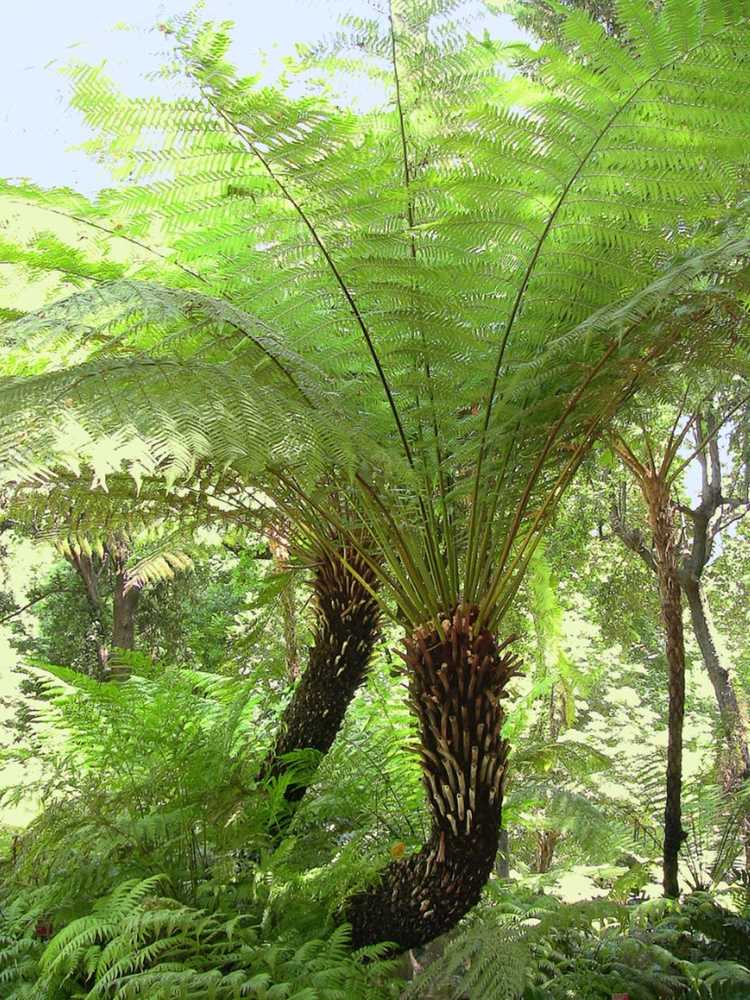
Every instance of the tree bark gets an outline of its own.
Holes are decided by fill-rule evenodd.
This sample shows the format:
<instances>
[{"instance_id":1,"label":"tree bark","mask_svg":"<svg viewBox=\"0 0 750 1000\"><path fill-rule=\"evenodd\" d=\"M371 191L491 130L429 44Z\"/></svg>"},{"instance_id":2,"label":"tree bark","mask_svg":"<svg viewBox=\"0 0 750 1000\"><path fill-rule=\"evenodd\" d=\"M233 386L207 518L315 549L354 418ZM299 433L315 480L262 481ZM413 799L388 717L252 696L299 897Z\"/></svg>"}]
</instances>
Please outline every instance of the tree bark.
<instances>
[{"instance_id":1,"label":"tree bark","mask_svg":"<svg viewBox=\"0 0 750 1000\"><path fill-rule=\"evenodd\" d=\"M301 671L297 638L297 620L295 590L292 579L284 588L280 600L284 639L285 658L289 677L295 681L299 679ZM288 568L289 547L286 536L275 526L268 529L267 536L272 560L277 571L282 572Z\"/></svg>"},{"instance_id":2,"label":"tree bark","mask_svg":"<svg viewBox=\"0 0 750 1000\"><path fill-rule=\"evenodd\" d=\"M686 836L681 822L682 762L682 743L685 702L685 654L678 558L673 515L668 486L657 476L644 481L643 486L648 508L655 553L655 563L660 595L661 614L665 635L665 648L668 671L668 736L663 858L663 886L665 896L675 898L679 896L678 864L680 847Z\"/></svg>"},{"instance_id":3,"label":"tree bark","mask_svg":"<svg viewBox=\"0 0 750 1000\"><path fill-rule=\"evenodd\" d=\"M338 732L349 704L365 676L379 631L380 613L377 601L371 592L336 556L325 556L316 569L314 585L317 614L317 627L307 666L283 714L279 736L261 772L263 777L279 777L288 769L283 757L296 750L313 749L325 754L330 748ZM342 555L365 583L374 589L375 583L372 572L357 553L347 550ZM303 798L306 787L304 783L292 783L286 788L285 797L290 804Z\"/></svg>"},{"instance_id":4,"label":"tree bark","mask_svg":"<svg viewBox=\"0 0 750 1000\"><path fill-rule=\"evenodd\" d=\"M118 578L115 585L114 595L112 645L120 649L131 650L135 648L135 615L138 603L139 593L135 588L125 591L123 582Z\"/></svg>"},{"instance_id":5,"label":"tree bark","mask_svg":"<svg viewBox=\"0 0 750 1000\"><path fill-rule=\"evenodd\" d=\"M690 611L693 630L697 640L705 667L713 687L726 743L726 748L721 768L721 782L725 793L731 796L750 775L750 757L747 740L747 720L744 708L737 697L729 672L722 664L716 645L707 604L700 581L692 578L683 578L682 585ZM745 817L742 822L742 837L746 870L750 870L750 817Z\"/></svg>"},{"instance_id":6,"label":"tree bark","mask_svg":"<svg viewBox=\"0 0 750 1000\"><path fill-rule=\"evenodd\" d=\"M679 568L679 581L690 611L692 629L699 647L703 664L713 687L726 745L721 768L721 781L724 791L729 794L735 793L741 781L750 776L750 754L748 750L746 712L738 697L729 671L723 666L716 644L708 606L701 582L702 575L711 555L715 539L722 529L722 520L714 520L721 507L729 502L722 496L722 477L721 458L715 436L705 451L697 455L702 474L700 503L693 509L685 511L693 532L688 549L682 553ZM657 572L652 549L638 530L627 526L616 505L612 509L611 523L614 531L628 548L635 552L652 571ZM743 823L746 866L750 871L750 818ZM703 441L702 420L698 420L696 431L696 443ZM710 429L716 426L710 413L706 418ZM729 501L731 510L738 505Z\"/></svg>"},{"instance_id":7,"label":"tree bark","mask_svg":"<svg viewBox=\"0 0 750 1000\"><path fill-rule=\"evenodd\" d=\"M97 626L97 676L99 680L112 679L115 674L121 676L122 671L113 671L110 662L110 647L131 650L135 648L135 621L140 592L137 588L127 588L127 577L126 564L128 556L128 548L122 540L110 539L106 546L108 555L111 560L114 579L112 617L110 623L100 588L101 562L98 568L92 556L79 551L67 557L76 570L83 583Z\"/></svg>"},{"instance_id":8,"label":"tree bark","mask_svg":"<svg viewBox=\"0 0 750 1000\"><path fill-rule=\"evenodd\" d=\"M496 872L499 878L508 880L510 877L510 851L509 834L507 828L501 827L499 831L498 851L497 855Z\"/></svg>"},{"instance_id":9,"label":"tree bark","mask_svg":"<svg viewBox=\"0 0 750 1000\"><path fill-rule=\"evenodd\" d=\"M725 497L723 493L722 459L717 433L719 425L713 406L709 405L705 411L694 413L683 431L675 438L676 422L658 474L652 454L650 473L622 441L616 449L624 463L635 474L647 503L652 530L658 507L664 511L663 527L671 528L671 541L660 538L660 545L668 544L669 552L655 557L639 531L628 528L615 502L611 524L615 532L658 575L663 617L667 634L667 654L669 659L670 645L681 644L683 666L682 693L674 691L671 679L678 666L670 664L670 699L684 700L684 643L682 635L681 600L677 609L674 605L684 593L690 610L691 622L705 668L714 690L727 746L721 778L724 791L732 794L750 771L747 736L747 721L728 672L722 665L713 635L708 608L701 586L702 574L710 559L716 539L723 529L737 519L736 509L748 511L747 493L739 497ZM700 503L692 509L680 508L693 527L689 548L678 557L666 480L685 434L692 426L696 448L694 455L701 469ZM750 819L745 819L743 829L746 866L750 870ZM665 608L673 620L672 640L665 616ZM666 561L670 578L676 573L676 580L665 581ZM723 507L730 511L728 520L722 517ZM670 747L672 739L672 718L670 713ZM656 550L658 541L654 534L652 541Z\"/></svg>"},{"instance_id":10,"label":"tree bark","mask_svg":"<svg viewBox=\"0 0 750 1000\"><path fill-rule=\"evenodd\" d=\"M739 702L728 670L722 665L715 641L703 590L699 581L683 581L683 588L690 612L693 630L701 652L702 658L713 688L729 752L724 774L724 786L727 791L734 791L739 783L750 774L750 758L747 742L747 721L742 707Z\"/></svg>"},{"instance_id":11,"label":"tree bark","mask_svg":"<svg viewBox=\"0 0 750 1000\"><path fill-rule=\"evenodd\" d=\"M474 629L477 608L459 608L442 623L442 631L422 629L406 640L406 661L409 669L411 705L419 720L423 779L432 819L430 836L421 850L407 859L390 863L375 886L353 896L345 907L345 916L352 926L352 941L355 949L380 941L393 941L400 950L421 946L451 929L477 902L495 863L499 836L507 747L500 734L504 716L501 705L509 679L518 672L519 658L505 650L486 629Z\"/></svg>"},{"instance_id":12,"label":"tree bark","mask_svg":"<svg viewBox=\"0 0 750 1000\"><path fill-rule=\"evenodd\" d=\"M536 833L537 841L535 856L535 871L539 874L543 874L549 872L552 866L555 847L561 835L559 831L551 830L543 830Z\"/></svg>"},{"instance_id":13,"label":"tree bark","mask_svg":"<svg viewBox=\"0 0 750 1000\"><path fill-rule=\"evenodd\" d=\"M126 568L127 550L122 543L113 543L110 549L112 555L115 578L113 594L113 610L112 645L120 649L131 650L135 649L135 619L140 593L139 589L135 587L127 588L128 581Z\"/></svg>"},{"instance_id":14,"label":"tree bark","mask_svg":"<svg viewBox=\"0 0 750 1000\"><path fill-rule=\"evenodd\" d=\"M106 641L107 632L103 602L99 588L99 576L96 570L92 556L80 551L73 551L66 557L77 572L83 584L97 627L96 652L97 666L97 679L102 680L106 674L108 666L109 650Z\"/></svg>"}]
</instances>

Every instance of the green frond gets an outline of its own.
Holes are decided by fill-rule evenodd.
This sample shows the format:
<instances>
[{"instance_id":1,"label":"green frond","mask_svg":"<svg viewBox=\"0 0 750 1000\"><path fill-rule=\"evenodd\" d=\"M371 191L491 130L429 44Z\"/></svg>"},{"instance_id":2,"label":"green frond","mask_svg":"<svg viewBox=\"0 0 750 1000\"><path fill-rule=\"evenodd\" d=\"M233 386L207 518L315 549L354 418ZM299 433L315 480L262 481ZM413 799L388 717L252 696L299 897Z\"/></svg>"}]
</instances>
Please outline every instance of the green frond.
<instances>
[{"instance_id":1,"label":"green frond","mask_svg":"<svg viewBox=\"0 0 750 1000\"><path fill-rule=\"evenodd\" d=\"M237 472L321 546L332 532L355 531L404 619L419 626L462 600L480 605L482 619L496 629L507 612L542 530L587 451L620 406L667 371L744 348L747 299L745 223L735 215L743 193L750 111L742 97L750 83L746 12L740 3L694 0L653 13L645 0L622 0L617 15L625 45L578 12L564 15L569 49L525 50L478 43L461 29L454 4L402 5L391 20L356 22L318 56L331 69L361 39L365 72L378 71L391 104L363 114L338 106L329 94L298 97L238 76L227 60L229 30L188 17L173 23L174 60L167 71L184 89L174 100L123 97L96 68L74 69L75 103L98 133L97 149L137 182L76 210L142 248L151 261L124 282L80 266L90 289L2 327L10 351L0 395L11 422L1 456L13 479L48 481L61 466L102 483L120 470L187 483L202 463ZM533 66L533 77L507 77L507 63L514 58ZM332 498L342 497L353 518L343 527ZM39 248L39 260L59 254L56 244Z\"/></svg>"}]
</instances>

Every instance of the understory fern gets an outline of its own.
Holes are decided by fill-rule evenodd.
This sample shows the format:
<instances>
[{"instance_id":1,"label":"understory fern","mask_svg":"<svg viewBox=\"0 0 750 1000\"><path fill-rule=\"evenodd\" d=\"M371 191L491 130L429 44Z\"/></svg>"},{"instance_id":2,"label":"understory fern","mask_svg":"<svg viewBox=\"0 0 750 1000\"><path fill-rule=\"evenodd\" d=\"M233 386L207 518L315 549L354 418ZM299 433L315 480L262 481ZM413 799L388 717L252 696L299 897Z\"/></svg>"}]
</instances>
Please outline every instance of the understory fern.
<instances>
[{"instance_id":1,"label":"understory fern","mask_svg":"<svg viewBox=\"0 0 750 1000\"><path fill-rule=\"evenodd\" d=\"M390 992L379 983L393 967L382 958L386 947L375 947L360 955L351 954L346 926L339 927L326 938L301 940L289 934L273 942L263 941L249 917L209 914L155 893L160 879L156 877L139 882L129 881L95 904L92 913L67 925L49 944L40 959L41 978L39 984L51 997L58 996L67 981L76 979L89 988L78 995L89 999L145 997L157 1000L212 998L218 1000L249 996L264 1000L347 1000L351 997L387 997Z\"/></svg>"},{"instance_id":2,"label":"understory fern","mask_svg":"<svg viewBox=\"0 0 750 1000\"><path fill-rule=\"evenodd\" d=\"M334 833L313 846L293 835L279 841L271 832L280 797L273 785L257 783L254 775L264 751L264 708L247 682L185 669L157 668L144 657L132 656L130 678L118 684L101 684L66 668L49 667L32 742L44 771L37 784L23 791L43 795L47 807L15 841L0 873L0 999L5 1000L91 998L253 997L274 1000L341 1000L391 997L397 980L381 946L359 956L350 952L347 926L335 924L333 895L358 868L357 858L343 865ZM330 864L338 877L315 879L311 862L324 872Z\"/></svg>"},{"instance_id":3,"label":"understory fern","mask_svg":"<svg viewBox=\"0 0 750 1000\"><path fill-rule=\"evenodd\" d=\"M614 993L623 993L636 1000L743 1000L750 988L749 954L750 924L704 895L695 894L681 903L659 899L633 908L604 899L565 905L553 897L496 891L489 892L484 905L461 929L439 957L417 977L407 992L408 997L429 997L433 990L443 988L452 1000L609 1000Z\"/></svg>"},{"instance_id":4,"label":"understory fern","mask_svg":"<svg viewBox=\"0 0 750 1000\"><path fill-rule=\"evenodd\" d=\"M744 4L719 0L665 2L656 14L645 0L621 0L622 42L581 12L567 12L561 30L575 45L534 50L476 38L460 27L461 3L409 1L387 15L354 22L320 59L320 73L355 50L386 86L387 103L362 114L322 93L294 96L284 80L274 89L238 75L228 61L229 26L202 23L194 13L163 26L171 51L165 73L180 90L175 100L121 95L98 67L76 66L74 103L97 133L89 148L135 182L85 205L74 195L6 184L1 193L32 213L59 215L143 251L121 276L79 262L84 288L2 326L6 355L0 393L7 424L0 455L15 490L45 482L50 512L75 492L79 506L97 502L110 474L127 473L134 481L191 482L205 464L238 475L268 516L285 517L309 540L328 539L342 495L363 531L354 539L404 622L418 628L463 600L478 605L494 630L508 614L539 535L596 436L633 394L681 365L725 364L745 311L748 244L739 205L750 121L743 95L750 75ZM16 265L58 275L65 258L56 242L18 248ZM517 60L535 65L533 74L511 73Z\"/></svg>"},{"instance_id":5,"label":"understory fern","mask_svg":"<svg viewBox=\"0 0 750 1000\"><path fill-rule=\"evenodd\" d=\"M240 483L248 525L289 527L290 547L366 566L382 609L413 637L445 636L464 618L477 643L476 679L495 670L483 723L469 682L432 688L441 749L422 757L426 784L439 755L473 784L483 743L482 781L493 775L481 844L477 817L466 809L465 840L440 842L423 871L450 862L457 906L439 918L426 905L412 921L420 934L448 929L476 902L479 884L462 900L479 847L490 871L507 756L498 739L507 677L477 653L507 626L534 549L594 441L636 392L709 366L745 365L749 240L743 212L750 128L748 14L744 0L617 0L622 36L576 11L566 15L560 30L574 45L512 48L453 29L454 0L408 0L360 27L366 67L386 65L387 105L360 114L323 94L301 96L239 76L228 62L229 30L189 15L163 26L171 51L164 73L182 88L175 100L120 95L97 68L74 69L75 105L98 134L90 148L135 182L89 202L73 194L2 184L2 196L34 213L67 219L146 253L121 265L71 250L42 226L7 250L11 268L36 279L49 273L64 299L2 314L0 485L49 533L81 534L143 510L143 497L171 512L176 488L201 494L206 483ZM412 718L389 693L393 729L369 740L377 691L371 686L330 759L345 779L341 814L325 767L289 831L278 836L279 786L257 777L275 714L256 690L189 671L135 671L122 684L102 686L56 667L37 716L65 732L63 748L39 741L45 809L15 845L0 886L2 946L7 973L0 997L98 998L254 997L258 1000L381 1000L400 988L381 947L353 956L336 909L389 848L394 859L418 846L428 817L437 832L437 791L425 813L419 774L406 748L422 719L412 685ZM691 909L679 927L670 911L633 925L628 910L609 901L566 907L504 888L489 897L413 993L447 979L456 998L605 998L620 990L635 999L741 996L750 976L732 949L703 947L709 935ZM581 750L562 753L554 740L558 773L574 770ZM160 554L139 567L143 579L172 568ZM379 797L376 819L361 810L375 792ZM564 796L552 800L562 826ZM515 74L517 57L534 70Z\"/></svg>"}]
</instances>

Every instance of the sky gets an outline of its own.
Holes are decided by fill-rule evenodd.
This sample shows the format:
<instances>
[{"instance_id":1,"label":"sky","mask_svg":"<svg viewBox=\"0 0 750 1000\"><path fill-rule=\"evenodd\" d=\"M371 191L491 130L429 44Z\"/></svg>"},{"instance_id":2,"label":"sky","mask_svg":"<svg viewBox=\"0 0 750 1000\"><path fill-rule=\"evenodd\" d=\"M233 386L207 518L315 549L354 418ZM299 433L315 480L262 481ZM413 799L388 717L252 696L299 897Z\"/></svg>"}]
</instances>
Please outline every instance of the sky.
<instances>
[{"instance_id":1,"label":"sky","mask_svg":"<svg viewBox=\"0 0 750 1000\"><path fill-rule=\"evenodd\" d=\"M143 80L144 74L158 67L165 40L156 27L159 22L193 7L191 0L98 0L0 0L4 31L0 76L0 176L7 178L26 177L43 186L70 186L88 195L111 182L108 173L80 151L70 150L89 136L77 113L67 108L68 82L58 70L72 60L98 64L105 60L107 72L129 93L152 93L155 85ZM314 43L336 29L342 12L367 13L367 0L206 0L203 11L208 19L235 21L234 41L231 56L243 74L261 72L269 79L279 72L283 57L293 54L296 42ZM491 18L494 36L509 41L520 39L523 35L506 14Z\"/></svg>"}]
</instances>

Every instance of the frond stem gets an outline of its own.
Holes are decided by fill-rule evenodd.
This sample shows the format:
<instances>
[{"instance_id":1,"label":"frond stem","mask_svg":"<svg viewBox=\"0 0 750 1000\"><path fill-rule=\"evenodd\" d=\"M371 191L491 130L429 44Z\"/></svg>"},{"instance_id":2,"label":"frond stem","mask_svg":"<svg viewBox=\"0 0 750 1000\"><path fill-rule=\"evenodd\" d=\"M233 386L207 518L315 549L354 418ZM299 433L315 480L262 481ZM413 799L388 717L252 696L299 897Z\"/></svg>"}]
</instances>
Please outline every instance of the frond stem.
<instances>
[{"instance_id":1,"label":"frond stem","mask_svg":"<svg viewBox=\"0 0 750 1000\"><path fill-rule=\"evenodd\" d=\"M201 88L204 98L213 110L247 147L257 159L306 227L328 266L348 304L364 339L386 396L409 465L414 468L413 455L387 378L370 333L352 293L343 278L340 271L314 225L300 204L283 181L277 174L254 140L220 107L206 94L205 88Z\"/></svg>"},{"instance_id":2,"label":"frond stem","mask_svg":"<svg viewBox=\"0 0 750 1000\"><path fill-rule=\"evenodd\" d=\"M661 65L644 79L616 109L593 140L565 185L538 239L513 303L500 346L485 411L472 493L467 560L470 568L477 555L474 543L478 514L480 481L487 444L487 437L501 370L508 342L525 293L546 240L568 195L600 143L614 125L617 119L626 111L639 95L668 65L688 57L698 45L694 45L685 52Z\"/></svg>"}]
</instances>

